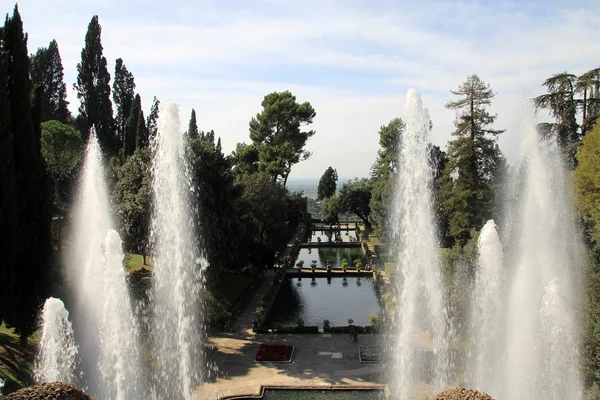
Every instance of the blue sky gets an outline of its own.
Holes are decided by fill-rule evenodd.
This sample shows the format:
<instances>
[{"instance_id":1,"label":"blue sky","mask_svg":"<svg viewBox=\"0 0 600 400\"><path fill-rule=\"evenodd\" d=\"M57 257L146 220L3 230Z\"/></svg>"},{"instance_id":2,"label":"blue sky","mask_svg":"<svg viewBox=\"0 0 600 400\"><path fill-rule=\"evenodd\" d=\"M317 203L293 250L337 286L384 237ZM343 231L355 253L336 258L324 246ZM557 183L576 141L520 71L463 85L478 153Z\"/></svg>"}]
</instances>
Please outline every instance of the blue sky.
<instances>
[{"instance_id":1,"label":"blue sky","mask_svg":"<svg viewBox=\"0 0 600 400\"><path fill-rule=\"evenodd\" d=\"M237 142L248 141L248 120L260 110L260 101L268 92L290 90L301 101L310 101L318 113L312 128L318 131L306 147L313 152L312 158L293 167L292 177L319 177L330 164L343 177L366 176L378 152L378 127L402 115L405 92L412 86L420 92L433 120L432 142L444 148L453 129L454 112L443 108L454 97L451 93L470 73L477 73L497 94L491 110L498 113L497 128L507 130L500 138L500 145L510 162L518 151L523 100L542 93L541 82L554 73L567 71L579 74L598 66L600 13L600 3L593 1L414 1L310 0L202 1L26 0L19 3L31 53L56 38L62 55L71 108L75 111L79 103L72 89L88 23L96 13L103 28L102 41L112 75L116 58L121 57L134 76L146 112L154 96L179 103L182 122L185 127L192 107L196 109L200 129L213 130L222 138L224 151L231 152ZM1 0L2 12L12 12L14 3Z\"/></svg>"}]
</instances>

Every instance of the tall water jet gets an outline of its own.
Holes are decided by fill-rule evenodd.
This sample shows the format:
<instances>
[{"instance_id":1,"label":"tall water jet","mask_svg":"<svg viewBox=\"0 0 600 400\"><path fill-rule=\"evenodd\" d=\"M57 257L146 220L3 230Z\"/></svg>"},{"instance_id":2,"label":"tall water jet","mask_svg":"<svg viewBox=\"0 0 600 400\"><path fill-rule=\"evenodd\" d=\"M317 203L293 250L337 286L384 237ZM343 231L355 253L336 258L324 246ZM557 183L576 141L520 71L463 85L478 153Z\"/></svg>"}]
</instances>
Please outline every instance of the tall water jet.
<instances>
[{"instance_id":1,"label":"tall water jet","mask_svg":"<svg viewBox=\"0 0 600 400\"><path fill-rule=\"evenodd\" d=\"M532 121L525 127L520 157L517 166L518 173L513 174L511 187L515 190L507 209L512 215L509 241L511 252L510 262L506 264L512 267L506 318L506 372L504 390L495 396L502 399L582 399L582 385L579 368L580 328L581 285L582 247L574 222L574 214L569 199L560 152L556 145L540 140Z\"/></svg>"},{"instance_id":2,"label":"tall water jet","mask_svg":"<svg viewBox=\"0 0 600 400\"><path fill-rule=\"evenodd\" d=\"M68 312L60 299L49 297L45 303L40 317L41 336L38 353L36 357L34 377L36 382L51 382L58 381L74 383L77 378L76 373L78 348L75 343L73 331Z\"/></svg>"},{"instance_id":3,"label":"tall water jet","mask_svg":"<svg viewBox=\"0 0 600 400\"><path fill-rule=\"evenodd\" d=\"M135 399L140 395L136 387L141 380L138 347L138 331L128 293L125 273L122 263L123 255L119 238L113 227L101 153L93 128L86 151L86 155L79 188L79 197L75 206L71 238L70 255L68 259L69 273L75 287L76 299L76 310L74 319L75 333L78 341L89 392L101 398L124 399Z\"/></svg>"},{"instance_id":4,"label":"tall water jet","mask_svg":"<svg viewBox=\"0 0 600 400\"><path fill-rule=\"evenodd\" d=\"M154 207L151 228L151 237L154 259L154 301L155 307L153 324L155 356L158 362L158 375L155 379L155 393L159 398L182 399L191 399L194 386L198 383L202 373L201 347L202 335L200 301L200 292L202 285L202 271L207 265L206 260L200 256L193 223L195 216L190 206L190 196L192 189L189 168L185 155L185 141L180 127L178 106L173 103L165 103L160 112L158 132L152 143L153 154L152 181Z\"/></svg>"},{"instance_id":5,"label":"tall water jet","mask_svg":"<svg viewBox=\"0 0 600 400\"><path fill-rule=\"evenodd\" d=\"M398 304L400 311L399 332L396 339L394 390L398 399L406 399L426 395L431 396L447 384L449 371L448 338L449 321L443 298L443 290L432 205L432 193L433 177L428 150L430 126L429 111L423 108L420 96L413 88L407 92L404 119L406 129L401 139L397 182L393 206L393 235L398 247L397 256L401 278L397 290L399 294ZM425 387L425 393L417 393L416 387Z\"/></svg>"},{"instance_id":6,"label":"tall water jet","mask_svg":"<svg viewBox=\"0 0 600 400\"><path fill-rule=\"evenodd\" d=\"M503 317L503 295L504 285L503 254L502 245L493 220L489 220L482 229L479 236L477 245L478 251L478 260L474 286L471 303L471 378L470 387L493 394L500 390L499 383L496 378L504 365L499 361L502 357L502 333L500 328Z\"/></svg>"}]
</instances>

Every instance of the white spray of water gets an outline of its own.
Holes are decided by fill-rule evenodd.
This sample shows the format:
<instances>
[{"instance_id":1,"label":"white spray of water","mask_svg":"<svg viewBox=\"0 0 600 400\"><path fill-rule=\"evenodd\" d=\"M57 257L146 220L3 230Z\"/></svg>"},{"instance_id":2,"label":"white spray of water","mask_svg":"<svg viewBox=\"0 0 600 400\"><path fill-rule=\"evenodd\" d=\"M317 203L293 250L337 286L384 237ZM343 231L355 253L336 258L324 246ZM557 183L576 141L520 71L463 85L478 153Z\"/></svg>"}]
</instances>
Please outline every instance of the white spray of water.
<instances>
[{"instance_id":1,"label":"white spray of water","mask_svg":"<svg viewBox=\"0 0 600 400\"><path fill-rule=\"evenodd\" d=\"M76 369L78 348L75 343L73 331L68 312L60 299L50 297L46 301L43 308L40 321L41 325L41 336L38 353L35 362L35 370L34 377L36 382L53 382L58 381L74 383L76 379Z\"/></svg>"},{"instance_id":2,"label":"white spray of water","mask_svg":"<svg viewBox=\"0 0 600 400\"><path fill-rule=\"evenodd\" d=\"M498 347L502 339L500 326L503 319L503 301L504 278L502 245L493 220L489 220L481 230L478 240L478 262L472 299L471 312L471 354L472 370L471 387L491 393L497 393L499 389L497 379L498 373L501 369L502 365L499 361L502 356L502 350Z\"/></svg>"},{"instance_id":3,"label":"white spray of water","mask_svg":"<svg viewBox=\"0 0 600 400\"><path fill-rule=\"evenodd\" d=\"M432 208L432 169L430 165L428 151L430 118L428 110L422 107L420 95L413 89L408 89L404 117L406 130L401 140L397 186L393 206L393 222L394 236L399 248L398 256L401 278L398 289L400 314L400 329L397 337L396 348L394 391L397 398L404 399L416 396L433 395L448 383L449 362L448 317L444 304L437 240ZM414 387L420 386L419 382L432 383L426 393L415 393Z\"/></svg>"},{"instance_id":4,"label":"white spray of water","mask_svg":"<svg viewBox=\"0 0 600 400\"><path fill-rule=\"evenodd\" d=\"M199 298L202 285L202 269L206 268L207 261L198 255L198 242L195 238L193 222L196 216L190 206L190 197L191 189L189 168L185 156L185 141L180 127L178 106L173 103L165 103L160 112L158 132L152 143L154 155L152 174L152 181L154 204L151 233L154 257L154 299L155 309L153 327L154 336L155 356L159 363L155 391L161 398L182 399L191 399L194 385L198 383L203 371L201 356L202 335L200 303Z\"/></svg>"},{"instance_id":5,"label":"white spray of water","mask_svg":"<svg viewBox=\"0 0 600 400\"><path fill-rule=\"evenodd\" d=\"M102 157L95 133L92 128L86 152L86 157L80 184L78 201L75 207L74 218L71 235L71 253L68 259L69 270L76 286L77 306L74 321L77 337L80 342L80 352L86 373L90 392L102 398L123 399L136 399L139 395L137 386L141 379L138 347L138 327L133 315L132 308L127 288L125 273L122 263L123 256L120 239L114 230L110 211L108 194L104 176Z\"/></svg>"},{"instance_id":6,"label":"white spray of water","mask_svg":"<svg viewBox=\"0 0 600 400\"><path fill-rule=\"evenodd\" d=\"M573 219L573 211L568 197L564 171L559 150L555 145L540 141L531 116L524 131L520 160L517 165L519 173L512 176L517 181L511 185L517 193L512 196L513 202L507 207L516 217L512 219L511 258L512 274L510 282L506 323L506 378L505 390L497 397L513 400L537 398L554 399L582 399L582 385L579 373L579 333L580 279L582 260L582 246Z\"/></svg>"}]
</instances>

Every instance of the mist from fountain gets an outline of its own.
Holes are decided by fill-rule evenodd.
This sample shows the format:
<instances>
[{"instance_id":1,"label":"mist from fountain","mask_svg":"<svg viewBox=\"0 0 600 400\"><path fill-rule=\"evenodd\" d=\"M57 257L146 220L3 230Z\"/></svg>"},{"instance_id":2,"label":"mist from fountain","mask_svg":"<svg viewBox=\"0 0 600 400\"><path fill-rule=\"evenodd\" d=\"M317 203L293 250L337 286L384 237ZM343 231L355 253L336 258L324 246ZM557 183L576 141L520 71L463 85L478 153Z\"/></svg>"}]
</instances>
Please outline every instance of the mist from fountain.
<instances>
[{"instance_id":1,"label":"mist from fountain","mask_svg":"<svg viewBox=\"0 0 600 400\"><path fill-rule=\"evenodd\" d=\"M497 394L497 398L514 400L535 398L554 399L582 399L582 382L579 369L580 361L581 291L581 277L583 261L583 249L582 242L574 222L575 214L569 198L569 191L560 152L555 143L540 139L531 115L524 126L520 156L509 186L513 190L506 205L507 213L512 214L507 229L507 240L510 256L506 264L509 281L505 327L506 364L502 370L506 374L497 374L498 379L504 379L503 390Z\"/></svg>"},{"instance_id":2,"label":"mist from fountain","mask_svg":"<svg viewBox=\"0 0 600 400\"><path fill-rule=\"evenodd\" d=\"M41 335L38 353L35 360L35 365L34 378L36 382L51 382L58 381L74 383L77 377L77 361L78 349L74 340L74 336L69 314L61 300L51 297L46 300L42 311L40 323L41 329Z\"/></svg>"},{"instance_id":3,"label":"mist from fountain","mask_svg":"<svg viewBox=\"0 0 600 400\"><path fill-rule=\"evenodd\" d=\"M398 248L400 278L396 292L400 312L399 331L396 338L394 377L392 381L393 391L399 400L427 395L431 397L449 383L449 321L443 298L444 290L441 274L432 204L433 173L428 149L430 129L429 111L423 108L420 96L413 88L407 91L404 118L407 127L400 140L398 174L392 209L392 217L394 245ZM417 387L426 388L424 393Z\"/></svg>"},{"instance_id":4,"label":"mist from fountain","mask_svg":"<svg viewBox=\"0 0 600 400\"><path fill-rule=\"evenodd\" d=\"M79 187L79 196L75 204L69 252L66 262L74 288L76 300L73 321L77 343L79 342L85 381L82 385L91 393L100 398L123 399L134 399L140 396L137 386L142 380L138 347L138 325L135 320L127 286L125 273L122 262L123 256L120 239L113 227L108 193L105 179L102 156L95 132L92 127L88 144Z\"/></svg>"},{"instance_id":5,"label":"mist from fountain","mask_svg":"<svg viewBox=\"0 0 600 400\"><path fill-rule=\"evenodd\" d=\"M152 186L154 205L151 227L151 241L154 257L154 314L152 324L154 356L158 362L154 390L157 398L190 399L195 385L199 382L204 372L201 350L203 337L200 295L202 284L202 272L207 266L207 262L198 249L194 223L197 217L190 205L193 188L190 177L190 169L185 156L185 140L180 126L178 105L166 102L161 108L158 131L151 144L154 156L152 170Z\"/></svg>"},{"instance_id":6,"label":"mist from fountain","mask_svg":"<svg viewBox=\"0 0 600 400\"><path fill-rule=\"evenodd\" d=\"M471 371L470 387L490 393L497 393L500 388L496 378L503 365L499 361L502 357L502 349L499 345L503 339L502 332L498 327L503 319L504 283L505 279L503 265L503 251L501 242L497 232L497 228L493 220L489 220L482 229L477 242L478 256L474 287L472 292L471 305L471 325L470 336L471 350Z\"/></svg>"}]
</instances>

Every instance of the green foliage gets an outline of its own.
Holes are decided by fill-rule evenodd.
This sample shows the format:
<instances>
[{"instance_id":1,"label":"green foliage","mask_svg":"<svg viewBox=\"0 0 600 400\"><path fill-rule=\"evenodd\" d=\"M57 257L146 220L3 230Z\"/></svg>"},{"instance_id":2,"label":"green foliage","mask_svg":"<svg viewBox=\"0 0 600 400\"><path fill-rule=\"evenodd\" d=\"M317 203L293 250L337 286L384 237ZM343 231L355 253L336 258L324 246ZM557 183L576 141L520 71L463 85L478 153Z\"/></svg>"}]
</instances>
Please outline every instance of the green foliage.
<instances>
[{"instance_id":1,"label":"green foliage","mask_svg":"<svg viewBox=\"0 0 600 400\"><path fill-rule=\"evenodd\" d=\"M151 188L150 187L150 169L151 155L149 149L138 149L120 166L116 167L117 182L114 191L114 201L117 206L117 215L122 237L126 251L147 255L146 245L149 233Z\"/></svg>"},{"instance_id":2,"label":"green foliage","mask_svg":"<svg viewBox=\"0 0 600 400\"><path fill-rule=\"evenodd\" d=\"M107 69L107 61L103 54L103 48L101 42L101 27L98 21L98 17L96 14L89 23L84 46L81 53L81 61L77 66L78 75L77 82L74 86L77 92L77 96L80 102L79 113L77 124L82 134L83 139L87 143L90 127L95 126L98 139L101 147L107 156L117 155L121 145L119 137L115 135L112 106L110 98L110 76Z\"/></svg>"},{"instance_id":3,"label":"green foliage","mask_svg":"<svg viewBox=\"0 0 600 400\"><path fill-rule=\"evenodd\" d=\"M379 316L375 314L370 314L368 318L369 318L369 322L372 327L376 330L378 329L379 325Z\"/></svg>"},{"instance_id":4,"label":"green foliage","mask_svg":"<svg viewBox=\"0 0 600 400\"><path fill-rule=\"evenodd\" d=\"M196 113L194 109L192 109L191 112L191 116L189 122L187 133L190 139L194 139L198 138L199 134L199 131L196 118Z\"/></svg>"},{"instance_id":5,"label":"green foliage","mask_svg":"<svg viewBox=\"0 0 600 400\"><path fill-rule=\"evenodd\" d=\"M342 210L354 213L355 214L364 221L366 227L370 228L371 224L369 220L370 210L371 192L372 188L371 181L365 178L361 179L356 178L356 179L349 181L342 185L339 194Z\"/></svg>"},{"instance_id":6,"label":"green foliage","mask_svg":"<svg viewBox=\"0 0 600 400\"><path fill-rule=\"evenodd\" d=\"M244 143L237 143L236 150L232 153L231 157L233 161L234 167L234 172L236 176L251 174L258 172L259 152L257 148L253 145L248 145Z\"/></svg>"},{"instance_id":7,"label":"green foliage","mask_svg":"<svg viewBox=\"0 0 600 400\"><path fill-rule=\"evenodd\" d=\"M314 135L315 131L301 131L301 126L311 124L316 114L312 106L307 102L300 104L296 102L296 98L288 91L283 92L274 92L265 96L262 102L263 111L250 121L250 137L259 154L259 171L264 172L277 180L281 180L284 187L293 165L310 157L310 152L303 150L307 140Z\"/></svg>"},{"instance_id":8,"label":"green foliage","mask_svg":"<svg viewBox=\"0 0 600 400\"><path fill-rule=\"evenodd\" d=\"M336 191L338 175L337 176L337 171L330 166L326 170L320 179L318 186L317 193L317 200L323 200L330 197L335 195Z\"/></svg>"},{"instance_id":9,"label":"green foliage","mask_svg":"<svg viewBox=\"0 0 600 400\"><path fill-rule=\"evenodd\" d=\"M576 119L576 115L578 106L575 96L576 75L563 72L564 73L555 74L542 84L547 87L548 93L539 96L533 99L536 109L548 109L550 114L556 119L556 123L543 123L538 126L541 134L548 137L554 136L559 146L563 149L569 165L575 166L575 152L579 141L578 126Z\"/></svg>"},{"instance_id":10,"label":"green foliage","mask_svg":"<svg viewBox=\"0 0 600 400\"><path fill-rule=\"evenodd\" d=\"M42 131L41 150L48 169L54 181L58 182L70 175L82 157L83 149L83 145L80 133L71 126L62 123L56 120L51 120L42 123L41 127Z\"/></svg>"},{"instance_id":11,"label":"green foliage","mask_svg":"<svg viewBox=\"0 0 600 400\"><path fill-rule=\"evenodd\" d=\"M152 138L156 136L157 131L158 127L157 124L159 113L160 101L155 97L154 97L150 112L146 120L146 127L148 138ZM146 145L141 147L147 146L147 143L144 144Z\"/></svg>"},{"instance_id":12,"label":"green foliage","mask_svg":"<svg viewBox=\"0 0 600 400\"><path fill-rule=\"evenodd\" d=\"M324 216L324 220L329 223L334 223L339 224L339 216L342 212L342 205L339 197L335 195L323 199L322 204L322 208Z\"/></svg>"},{"instance_id":13,"label":"green foliage","mask_svg":"<svg viewBox=\"0 0 600 400\"><path fill-rule=\"evenodd\" d=\"M115 125L117 132L117 134L121 141L125 141L125 132L134 99L135 87L136 87L133 75L126 67L121 58L117 58L115 64L115 71L113 85L113 100L116 108ZM131 148L131 153L134 151Z\"/></svg>"},{"instance_id":14,"label":"green foliage","mask_svg":"<svg viewBox=\"0 0 600 400\"><path fill-rule=\"evenodd\" d=\"M43 88L41 103L41 118L42 122L52 120L56 120L67 124L71 118L71 114L68 107L66 88L64 81L63 66L56 40L52 40L47 48L38 48L37 53L31 56L30 73L32 84Z\"/></svg>"},{"instance_id":15,"label":"green foliage","mask_svg":"<svg viewBox=\"0 0 600 400\"><path fill-rule=\"evenodd\" d=\"M303 319L304 318L298 317L296 321L297 328L298 327L304 327L305 323Z\"/></svg>"},{"instance_id":16,"label":"green foliage","mask_svg":"<svg viewBox=\"0 0 600 400\"><path fill-rule=\"evenodd\" d=\"M123 141L123 153L126 158L132 155L136 148L136 144L138 132L138 124L140 121L140 113L142 112L141 99L140 95L137 93L131 105L131 106L128 118L126 124L124 132ZM142 121L143 123L143 116Z\"/></svg>"},{"instance_id":17,"label":"green foliage","mask_svg":"<svg viewBox=\"0 0 600 400\"><path fill-rule=\"evenodd\" d=\"M578 165L575 171L575 185L578 205L579 209L595 251L600 255L600 206L600 165L600 124L596 124L592 130L583 138L583 144L577 152L577 157Z\"/></svg>"},{"instance_id":18,"label":"green foliage","mask_svg":"<svg viewBox=\"0 0 600 400\"><path fill-rule=\"evenodd\" d=\"M505 161L497 144L497 136L504 131L486 128L495 121L496 116L488 114L486 107L490 105L494 95L489 86L479 79L478 75L471 75L459 87L457 91L451 91L454 95L463 96L459 100L447 103L447 108L461 111L455 122L456 130L452 135L458 137L448 144L448 158L441 181L444 210L449 219L449 234L457 244L463 245L469 240L471 229L479 229L492 215L492 207L494 199L494 189L498 187L498 181L505 167Z\"/></svg>"},{"instance_id":19,"label":"green foliage","mask_svg":"<svg viewBox=\"0 0 600 400\"><path fill-rule=\"evenodd\" d=\"M41 303L48 293L51 250L50 226L51 216L51 191L41 152L41 117L42 87L30 93L29 62L26 37L18 10L15 5L13 17L7 19L2 32L2 49L6 57L6 70L8 79L6 88L8 93L10 126L13 148L14 171L16 190L13 194L17 200L17 215L19 226L12 234L16 235L16 259L13 265L3 265L3 275L6 279L2 288L8 302L3 305L3 316L21 336L21 343L26 344L28 336L36 329L37 312ZM30 102L33 96L33 108Z\"/></svg>"}]
</instances>

